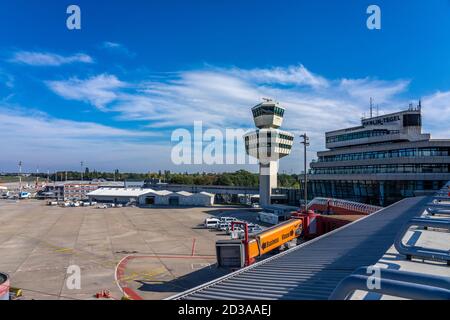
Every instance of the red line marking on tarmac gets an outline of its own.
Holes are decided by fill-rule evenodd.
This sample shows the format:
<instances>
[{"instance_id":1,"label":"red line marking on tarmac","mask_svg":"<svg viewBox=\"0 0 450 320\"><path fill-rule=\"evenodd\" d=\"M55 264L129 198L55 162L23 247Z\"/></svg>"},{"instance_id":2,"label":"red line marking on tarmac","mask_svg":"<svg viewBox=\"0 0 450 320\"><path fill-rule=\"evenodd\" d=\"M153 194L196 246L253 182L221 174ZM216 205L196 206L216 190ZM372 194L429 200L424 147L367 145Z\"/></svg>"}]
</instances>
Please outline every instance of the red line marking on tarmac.
<instances>
[{"instance_id":1,"label":"red line marking on tarmac","mask_svg":"<svg viewBox=\"0 0 450 320\"><path fill-rule=\"evenodd\" d=\"M192 247L191 256L194 257L195 252L196 238L193 238L193 242Z\"/></svg>"},{"instance_id":2,"label":"red line marking on tarmac","mask_svg":"<svg viewBox=\"0 0 450 320\"><path fill-rule=\"evenodd\" d=\"M123 294L127 296L133 300L145 300L131 288L129 288L127 283L123 279L125 272L126 266L130 260L144 258L153 258L176 259L187 259L185 258L194 259L211 259L216 257L214 256L193 256L195 247L195 238L194 240L192 254L191 256L187 255L166 255L160 256L162 255L144 256L127 256L122 259L118 264L116 268L115 277L116 282L119 288L123 293Z\"/></svg>"},{"instance_id":3,"label":"red line marking on tarmac","mask_svg":"<svg viewBox=\"0 0 450 320\"><path fill-rule=\"evenodd\" d=\"M135 291L128 287L127 283L124 281L122 281L125 272L125 268L129 260L131 260L131 256L127 256L121 260L117 266L116 269L115 278L116 276L116 282L122 292L127 296L134 300L143 300L143 298L138 295Z\"/></svg>"}]
</instances>

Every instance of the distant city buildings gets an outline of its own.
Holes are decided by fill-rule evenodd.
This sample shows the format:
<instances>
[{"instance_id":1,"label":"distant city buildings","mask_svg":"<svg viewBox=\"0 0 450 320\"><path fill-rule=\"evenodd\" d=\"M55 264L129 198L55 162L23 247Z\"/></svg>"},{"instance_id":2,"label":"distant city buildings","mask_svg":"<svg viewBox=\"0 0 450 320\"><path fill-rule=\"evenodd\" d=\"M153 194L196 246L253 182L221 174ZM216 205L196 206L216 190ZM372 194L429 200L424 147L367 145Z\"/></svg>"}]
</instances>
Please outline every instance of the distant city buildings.
<instances>
[{"instance_id":1,"label":"distant city buildings","mask_svg":"<svg viewBox=\"0 0 450 320\"><path fill-rule=\"evenodd\" d=\"M93 183L92 184L88 183L70 183L64 185L64 200L84 200L88 198L87 194L98 189L99 188L99 184Z\"/></svg>"},{"instance_id":2,"label":"distant city buildings","mask_svg":"<svg viewBox=\"0 0 450 320\"><path fill-rule=\"evenodd\" d=\"M47 199L70 200L84 200L88 199L87 194L99 188L100 184L96 183L92 183L86 182L83 183L79 182L69 182L67 183L58 183L48 184L41 190L36 193L36 198L41 199Z\"/></svg>"}]
</instances>

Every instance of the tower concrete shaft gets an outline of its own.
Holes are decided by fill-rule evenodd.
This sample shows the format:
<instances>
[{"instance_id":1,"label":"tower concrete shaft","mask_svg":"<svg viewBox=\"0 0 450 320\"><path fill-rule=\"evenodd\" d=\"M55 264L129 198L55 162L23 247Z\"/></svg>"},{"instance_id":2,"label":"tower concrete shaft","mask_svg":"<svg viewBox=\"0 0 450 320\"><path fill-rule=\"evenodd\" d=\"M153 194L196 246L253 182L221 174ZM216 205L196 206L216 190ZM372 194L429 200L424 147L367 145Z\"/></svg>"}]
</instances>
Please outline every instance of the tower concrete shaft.
<instances>
[{"instance_id":1,"label":"tower concrete shaft","mask_svg":"<svg viewBox=\"0 0 450 320\"><path fill-rule=\"evenodd\" d=\"M278 162L274 161L270 161L268 164L264 164L260 163L259 178L260 206L267 206L271 204L272 189L277 188L277 180L278 166Z\"/></svg>"}]
</instances>

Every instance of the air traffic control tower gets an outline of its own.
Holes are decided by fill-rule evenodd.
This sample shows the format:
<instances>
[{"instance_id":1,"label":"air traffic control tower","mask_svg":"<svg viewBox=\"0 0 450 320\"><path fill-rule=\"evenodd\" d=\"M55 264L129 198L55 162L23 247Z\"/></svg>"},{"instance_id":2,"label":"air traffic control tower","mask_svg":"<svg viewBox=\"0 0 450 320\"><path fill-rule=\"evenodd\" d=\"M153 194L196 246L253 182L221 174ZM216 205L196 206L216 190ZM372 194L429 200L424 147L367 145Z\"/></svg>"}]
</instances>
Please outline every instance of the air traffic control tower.
<instances>
[{"instance_id":1,"label":"air traffic control tower","mask_svg":"<svg viewBox=\"0 0 450 320\"><path fill-rule=\"evenodd\" d=\"M251 156L257 158L260 166L259 179L260 205L263 207L271 204L271 199L272 189L277 187L278 160L290 154L293 145L294 135L288 132L279 130L279 128L282 124L285 109L281 107L278 102L268 99L264 99L264 101L252 108L252 111L255 124L258 130L248 133L244 136L246 152Z\"/></svg>"}]
</instances>

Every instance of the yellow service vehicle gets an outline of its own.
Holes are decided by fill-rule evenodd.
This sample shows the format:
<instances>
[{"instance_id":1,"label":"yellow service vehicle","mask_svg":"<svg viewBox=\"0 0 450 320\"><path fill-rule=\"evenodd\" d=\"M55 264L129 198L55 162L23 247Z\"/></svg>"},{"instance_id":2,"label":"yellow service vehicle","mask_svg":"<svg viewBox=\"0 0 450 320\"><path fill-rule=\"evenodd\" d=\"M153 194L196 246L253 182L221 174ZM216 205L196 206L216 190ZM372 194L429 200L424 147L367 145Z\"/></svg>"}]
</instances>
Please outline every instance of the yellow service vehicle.
<instances>
[{"instance_id":1,"label":"yellow service vehicle","mask_svg":"<svg viewBox=\"0 0 450 320\"><path fill-rule=\"evenodd\" d=\"M302 219L292 219L267 229L253 236L248 236L248 223L238 222L232 222L232 230L236 224L243 226L245 232L245 236L243 240L239 239L233 240L220 240L216 242L216 250L218 266L220 267L239 268L250 265L255 262L256 258L265 254L297 238L302 234L303 227Z\"/></svg>"}]
</instances>

